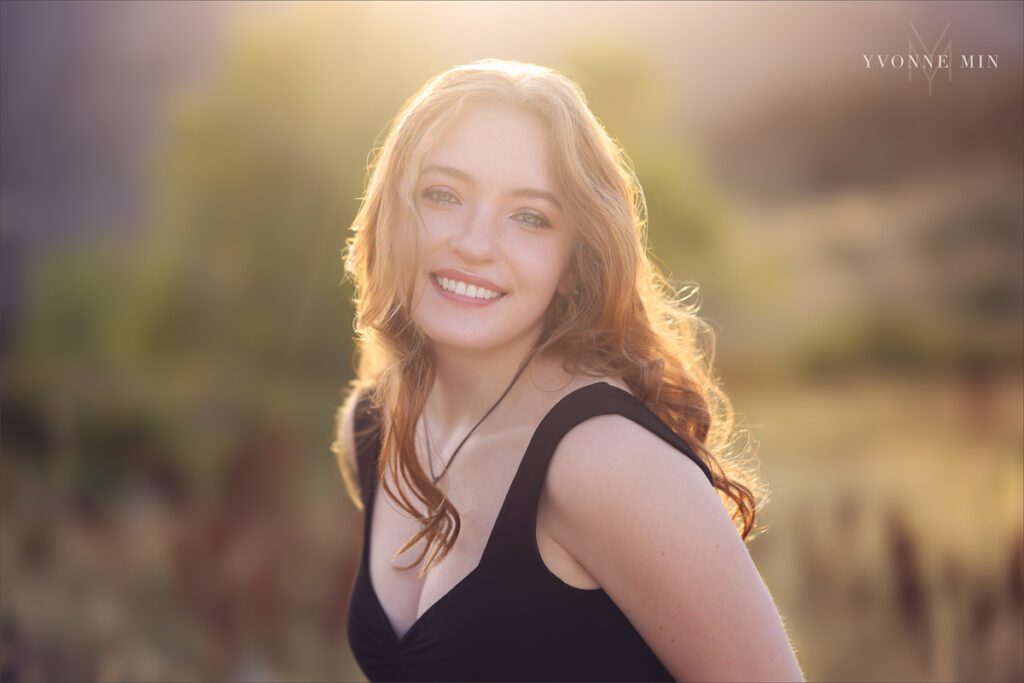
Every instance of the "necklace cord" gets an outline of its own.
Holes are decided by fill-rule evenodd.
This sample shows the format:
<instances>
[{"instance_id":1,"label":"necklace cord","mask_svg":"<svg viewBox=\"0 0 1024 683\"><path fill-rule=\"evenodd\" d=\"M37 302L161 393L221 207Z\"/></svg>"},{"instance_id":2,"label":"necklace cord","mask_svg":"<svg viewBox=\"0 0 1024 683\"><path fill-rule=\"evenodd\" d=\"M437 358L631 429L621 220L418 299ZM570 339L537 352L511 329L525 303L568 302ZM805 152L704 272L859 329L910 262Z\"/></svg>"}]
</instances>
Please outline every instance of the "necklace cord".
<instances>
[{"instance_id":1,"label":"necklace cord","mask_svg":"<svg viewBox=\"0 0 1024 683\"><path fill-rule=\"evenodd\" d=\"M428 465L434 485L443 477L466 441L483 421L493 412L510 391L537 351L536 346L523 362L507 387L499 398L471 429L462 440L440 474L435 476L433 469L433 456L426 419L423 420L428 456Z\"/></svg>"}]
</instances>

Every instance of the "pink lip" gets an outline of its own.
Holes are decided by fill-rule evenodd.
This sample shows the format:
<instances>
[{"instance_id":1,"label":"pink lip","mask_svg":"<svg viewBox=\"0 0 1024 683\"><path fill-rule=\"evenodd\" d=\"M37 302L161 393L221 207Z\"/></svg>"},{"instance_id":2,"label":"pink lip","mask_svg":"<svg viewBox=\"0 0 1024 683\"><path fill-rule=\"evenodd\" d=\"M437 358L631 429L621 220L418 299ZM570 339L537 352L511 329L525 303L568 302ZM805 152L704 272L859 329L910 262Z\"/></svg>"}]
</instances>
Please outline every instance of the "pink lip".
<instances>
[{"instance_id":1,"label":"pink lip","mask_svg":"<svg viewBox=\"0 0 1024 683\"><path fill-rule=\"evenodd\" d=\"M504 293L497 297L490 299L481 299L458 294L443 288L433 274L428 276L434 287L443 297L457 303L470 306L487 306L496 303L505 297ZM438 275L445 273L451 273L456 271L447 270L449 271L438 271ZM453 276L447 275L443 275L445 278L458 279ZM483 285L495 292L500 290Z\"/></svg>"},{"instance_id":2,"label":"pink lip","mask_svg":"<svg viewBox=\"0 0 1024 683\"><path fill-rule=\"evenodd\" d=\"M501 293L506 293L499 286L485 278L459 270L453 269L441 269L443 270L434 271L433 274L445 278L461 281L481 287L483 287L494 292Z\"/></svg>"}]
</instances>

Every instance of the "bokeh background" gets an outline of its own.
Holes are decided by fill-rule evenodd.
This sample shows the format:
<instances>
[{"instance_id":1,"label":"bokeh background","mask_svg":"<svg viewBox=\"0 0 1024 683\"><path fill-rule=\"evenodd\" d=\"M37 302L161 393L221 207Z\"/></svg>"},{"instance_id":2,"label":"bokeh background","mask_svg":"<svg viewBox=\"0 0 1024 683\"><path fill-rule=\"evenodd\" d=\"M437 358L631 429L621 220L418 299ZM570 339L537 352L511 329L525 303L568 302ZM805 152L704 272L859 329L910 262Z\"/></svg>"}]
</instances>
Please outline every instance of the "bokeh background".
<instances>
[{"instance_id":1,"label":"bokeh background","mask_svg":"<svg viewBox=\"0 0 1024 683\"><path fill-rule=\"evenodd\" d=\"M773 491L760 519L770 528L749 546L782 614L808 680L1023 680L1024 228L1022 3L394 3L3 3L2 17L2 176L0 551L0 680L364 680L344 639L347 603L361 542L361 516L347 498L330 446L341 388L353 373L352 309L339 254L360 197L368 154L400 104L428 78L452 65L490 56L554 66L581 84L597 114L635 163L650 209L650 251L675 282L699 284L703 313L719 333L715 362L744 427L757 439L758 469ZM930 43L946 31L954 54L998 54L998 67L936 75L931 91L922 73L864 68L862 54L907 54L913 26Z\"/></svg>"}]
</instances>

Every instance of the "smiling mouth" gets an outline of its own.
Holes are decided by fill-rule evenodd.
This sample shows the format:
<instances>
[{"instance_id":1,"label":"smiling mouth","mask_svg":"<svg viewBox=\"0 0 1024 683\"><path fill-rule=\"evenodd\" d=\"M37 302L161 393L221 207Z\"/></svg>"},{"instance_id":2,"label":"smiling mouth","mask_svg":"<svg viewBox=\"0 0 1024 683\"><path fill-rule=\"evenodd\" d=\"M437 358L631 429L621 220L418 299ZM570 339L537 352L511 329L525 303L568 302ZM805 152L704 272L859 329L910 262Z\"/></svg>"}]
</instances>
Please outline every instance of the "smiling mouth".
<instances>
[{"instance_id":1,"label":"smiling mouth","mask_svg":"<svg viewBox=\"0 0 1024 683\"><path fill-rule=\"evenodd\" d=\"M469 299L482 302L496 301L506 296L507 292L498 291L463 283L446 278L442 278L432 272L429 277L443 290L448 293ZM456 288L455 284L465 284L461 291ZM483 296L479 292L484 292Z\"/></svg>"}]
</instances>

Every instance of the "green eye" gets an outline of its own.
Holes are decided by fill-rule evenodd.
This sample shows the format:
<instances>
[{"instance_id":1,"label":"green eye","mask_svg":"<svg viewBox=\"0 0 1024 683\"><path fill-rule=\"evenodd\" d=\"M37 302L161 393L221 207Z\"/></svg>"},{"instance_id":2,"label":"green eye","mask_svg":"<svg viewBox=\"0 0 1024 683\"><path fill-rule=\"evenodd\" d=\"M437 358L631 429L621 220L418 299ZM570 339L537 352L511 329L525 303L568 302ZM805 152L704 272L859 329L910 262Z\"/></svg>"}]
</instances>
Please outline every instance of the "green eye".
<instances>
[{"instance_id":1,"label":"green eye","mask_svg":"<svg viewBox=\"0 0 1024 683\"><path fill-rule=\"evenodd\" d=\"M528 219L519 221L522 222L533 227L537 227L546 228L550 227L550 223L542 215L531 212L523 212L516 215Z\"/></svg>"},{"instance_id":2,"label":"green eye","mask_svg":"<svg viewBox=\"0 0 1024 683\"><path fill-rule=\"evenodd\" d=\"M444 190L428 190L423 192L423 196L443 204L456 204L459 202L452 193Z\"/></svg>"}]
</instances>

